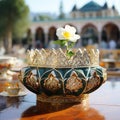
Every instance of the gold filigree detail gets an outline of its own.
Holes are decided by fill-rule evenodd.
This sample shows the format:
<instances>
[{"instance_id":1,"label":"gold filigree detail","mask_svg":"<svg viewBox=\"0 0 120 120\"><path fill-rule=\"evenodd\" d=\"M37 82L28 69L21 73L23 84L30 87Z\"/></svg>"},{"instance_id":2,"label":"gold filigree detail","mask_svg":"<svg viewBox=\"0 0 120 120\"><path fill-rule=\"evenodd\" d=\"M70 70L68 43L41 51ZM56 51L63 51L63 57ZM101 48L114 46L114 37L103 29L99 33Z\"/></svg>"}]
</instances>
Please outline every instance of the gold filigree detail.
<instances>
[{"instance_id":1,"label":"gold filigree detail","mask_svg":"<svg viewBox=\"0 0 120 120\"><path fill-rule=\"evenodd\" d=\"M40 85L38 80L36 76L31 72L30 71L26 77L26 84L33 88L34 89L40 88L39 87Z\"/></svg>"},{"instance_id":2,"label":"gold filigree detail","mask_svg":"<svg viewBox=\"0 0 120 120\"><path fill-rule=\"evenodd\" d=\"M87 92L92 89L100 85L100 77L95 70L91 78L89 78L87 86L85 91Z\"/></svg>"},{"instance_id":3,"label":"gold filigree detail","mask_svg":"<svg viewBox=\"0 0 120 120\"><path fill-rule=\"evenodd\" d=\"M66 89L72 92L79 92L77 91L83 87L82 81L78 76L76 73L77 72L72 72L70 77L68 79L66 85Z\"/></svg>"},{"instance_id":4,"label":"gold filigree detail","mask_svg":"<svg viewBox=\"0 0 120 120\"><path fill-rule=\"evenodd\" d=\"M73 50L75 54L74 56L69 59L67 57L65 53L66 51L61 49L61 48L57 49L46 49L36 50L38 49L32 50L27 52L27 57L28 63L30 66L41 67L45 67L49 68L47 67L54 68L65 68L69 67L74 68L86 66L88 67L89 66L99 66L99 51L97 50L92 50L94 49L89 50L85 49L75 49Z\"/></svg>"},{"instance_id":5,"label":"gold filigree detail","mask_svg":"<svg viewBox=\"0 0 120 120\"><path fill-rule=\"evenodd\" d=\"M61 88L61 84L60 84L58 79L56 77L54 71L53 71L47 76L49 77L44 80L44 87L48 90L52 92L56 92L57 90Z\"/></svg>"}]
</instances>

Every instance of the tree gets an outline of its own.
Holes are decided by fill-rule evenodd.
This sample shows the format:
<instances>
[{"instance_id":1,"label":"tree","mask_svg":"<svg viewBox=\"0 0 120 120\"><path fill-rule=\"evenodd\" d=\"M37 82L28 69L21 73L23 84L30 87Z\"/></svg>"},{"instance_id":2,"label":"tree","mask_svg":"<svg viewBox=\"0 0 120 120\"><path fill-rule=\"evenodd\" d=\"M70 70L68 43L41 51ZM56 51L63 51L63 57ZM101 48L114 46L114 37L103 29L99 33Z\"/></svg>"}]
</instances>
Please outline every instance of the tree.
<instances>
[{"instance_id":1,"label":"tree","mask_svg":"<svg viewBox=\"0 0 120 120\"><path fill-rule=\"evenodd\" d=\"M40 15L38 16L39 20L43 21L48 20L52 20L52 18L50 16L46 15Z\"/></svg>"},{"instance_id":2,"label":"tree","mask_svg":"<svg viewBox=\"0 0 120 120\"><path fill-rule=\"evenodd\" d=\"M0 35L3 39L4 37L4 42L6 43L5 45L6 51L8 54L11 50L12 46L12 42L13 32L16 35L20 35L21 31L24 31L28 25L29 21L28 23L29 17L29 9L27 5L26 5L24 0L0 0Z\"/></svg>"}]
</instances>

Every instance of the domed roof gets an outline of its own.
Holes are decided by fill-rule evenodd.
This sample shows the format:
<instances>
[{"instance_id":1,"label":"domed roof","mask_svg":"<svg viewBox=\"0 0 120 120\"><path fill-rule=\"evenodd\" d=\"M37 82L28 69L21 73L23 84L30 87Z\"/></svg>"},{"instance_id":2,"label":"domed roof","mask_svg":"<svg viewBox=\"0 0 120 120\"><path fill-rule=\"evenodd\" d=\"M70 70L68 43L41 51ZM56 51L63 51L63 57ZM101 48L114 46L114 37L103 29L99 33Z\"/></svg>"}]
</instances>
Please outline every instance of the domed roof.
<instances>
[{"instance_id":1,"label":"domed roof","mask_svg":"<svg viewBox=\"0 0 120 120\"><path fill-rule=\"evenodd\" d=\"M84 12L93 11L98 11L102 9L102 7L100 5L93 1L91 1L86 4L81 8L80 7L80 11Z\"/></svg>"}]
</instances>

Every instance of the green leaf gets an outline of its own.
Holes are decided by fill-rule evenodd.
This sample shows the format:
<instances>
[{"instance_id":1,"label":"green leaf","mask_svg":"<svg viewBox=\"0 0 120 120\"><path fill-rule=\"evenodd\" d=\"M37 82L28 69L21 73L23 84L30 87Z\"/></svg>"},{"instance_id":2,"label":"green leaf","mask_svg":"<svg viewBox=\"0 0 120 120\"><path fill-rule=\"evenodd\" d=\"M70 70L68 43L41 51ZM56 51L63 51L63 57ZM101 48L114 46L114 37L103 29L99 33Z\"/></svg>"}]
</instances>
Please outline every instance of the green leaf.
<instances>
[{"instance_id":1,"label":"green leaf","mask_svg":"<svg viewBox=\"0 0 120 120\"><path fill-rule=\"evenodd\" d=\"M65 40L57 40L52 43L57 44L61 46L62 47L66 46L67 41Z\"/></svg>"},{"instance_id":2,"label":"green leaf","mask_svg":"<svg viewBox=\"0 0 120 120\"><path fill-rule=\"evenodd\" d=\"M67 51L66 56L67 54L68 58L71 58L75 53L72 51Z\"/></svg>"},{"instance_id":3,"label":"green leaf","mask_svg":"<svg viewBox=\"0 0 120 120\"><path fill-rule=\"evenodd\" d=\"M73 48L75 44L75 42L69 42L68 44L68 48Z\"/></svg>"},{"instance_id":4,"label":"green leaf","mask_svg":"<svg viewBox=\"0 0 120 120\"><path fill-rule=\"evenodd\" d=\"M65 47L66 45L67 50L66 55L68 58L69 60L74 54L74 52L70 50L75 44L74 42L71 42L67 40L57 40L52 43L57 44L61 46L61 47Z\"/></svg>"}]
</instances>

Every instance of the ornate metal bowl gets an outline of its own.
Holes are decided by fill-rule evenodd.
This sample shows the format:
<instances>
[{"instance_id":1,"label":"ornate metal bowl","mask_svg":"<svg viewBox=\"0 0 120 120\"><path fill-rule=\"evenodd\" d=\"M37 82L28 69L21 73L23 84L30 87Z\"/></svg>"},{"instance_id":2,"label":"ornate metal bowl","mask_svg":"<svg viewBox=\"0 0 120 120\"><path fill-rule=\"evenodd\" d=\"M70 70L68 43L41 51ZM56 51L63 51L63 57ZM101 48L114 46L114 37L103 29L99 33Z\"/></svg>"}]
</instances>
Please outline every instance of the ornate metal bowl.
<instances>
[{"instance_id":1,"label":"ornate metal bowl","mask_svg":"<svg viewBox=\"0 0 120 120\"><path fill-rule=\"evenodd\" d=\"M56 102L61 103L76 102L80 102L90 93L98 89L105 81L107 77L106 70L98 65L99 63L99 53L93 50L91 51L81 50L76 50L75 52L75 56L73 56L73 58L68 60L62 50L52 50L48 51L42 50L40 51L36 50L34 51L29 52L28 56L29 60L29 65L28 67L24 67L21 71L19 77L24 86L36 94L37 94L37 100L47 102Z\"/></svg>"},{"instance_id":2,"label":"ornate metal bowl","mask_svg":"<svg viewBox=\"0 0 120 120\"><path fill-rule=\"evenodd\" d=\"M26 67L22 69L19 78L20 76L20 79L25 86L27 88L31 91L37 94L40 101L49 101L49 100L53 101L53 99L47 99L50 98L50 97L55 99L56 102L56 97L60 99L62 98L61 97L66 99L67 98L71 96L72 96L72 102L74 98L78 98L82 95L84 94L88 94L96 90L105 82L106 78L106 70L103 68L99 66L100 67L92 67L74 68L44 68L30 67ZM80 99L76 100L79 101ZM61 100L59 101L63 102ZM56 96L55 98L53 97Z\"/></svg>"}]
</instances>

